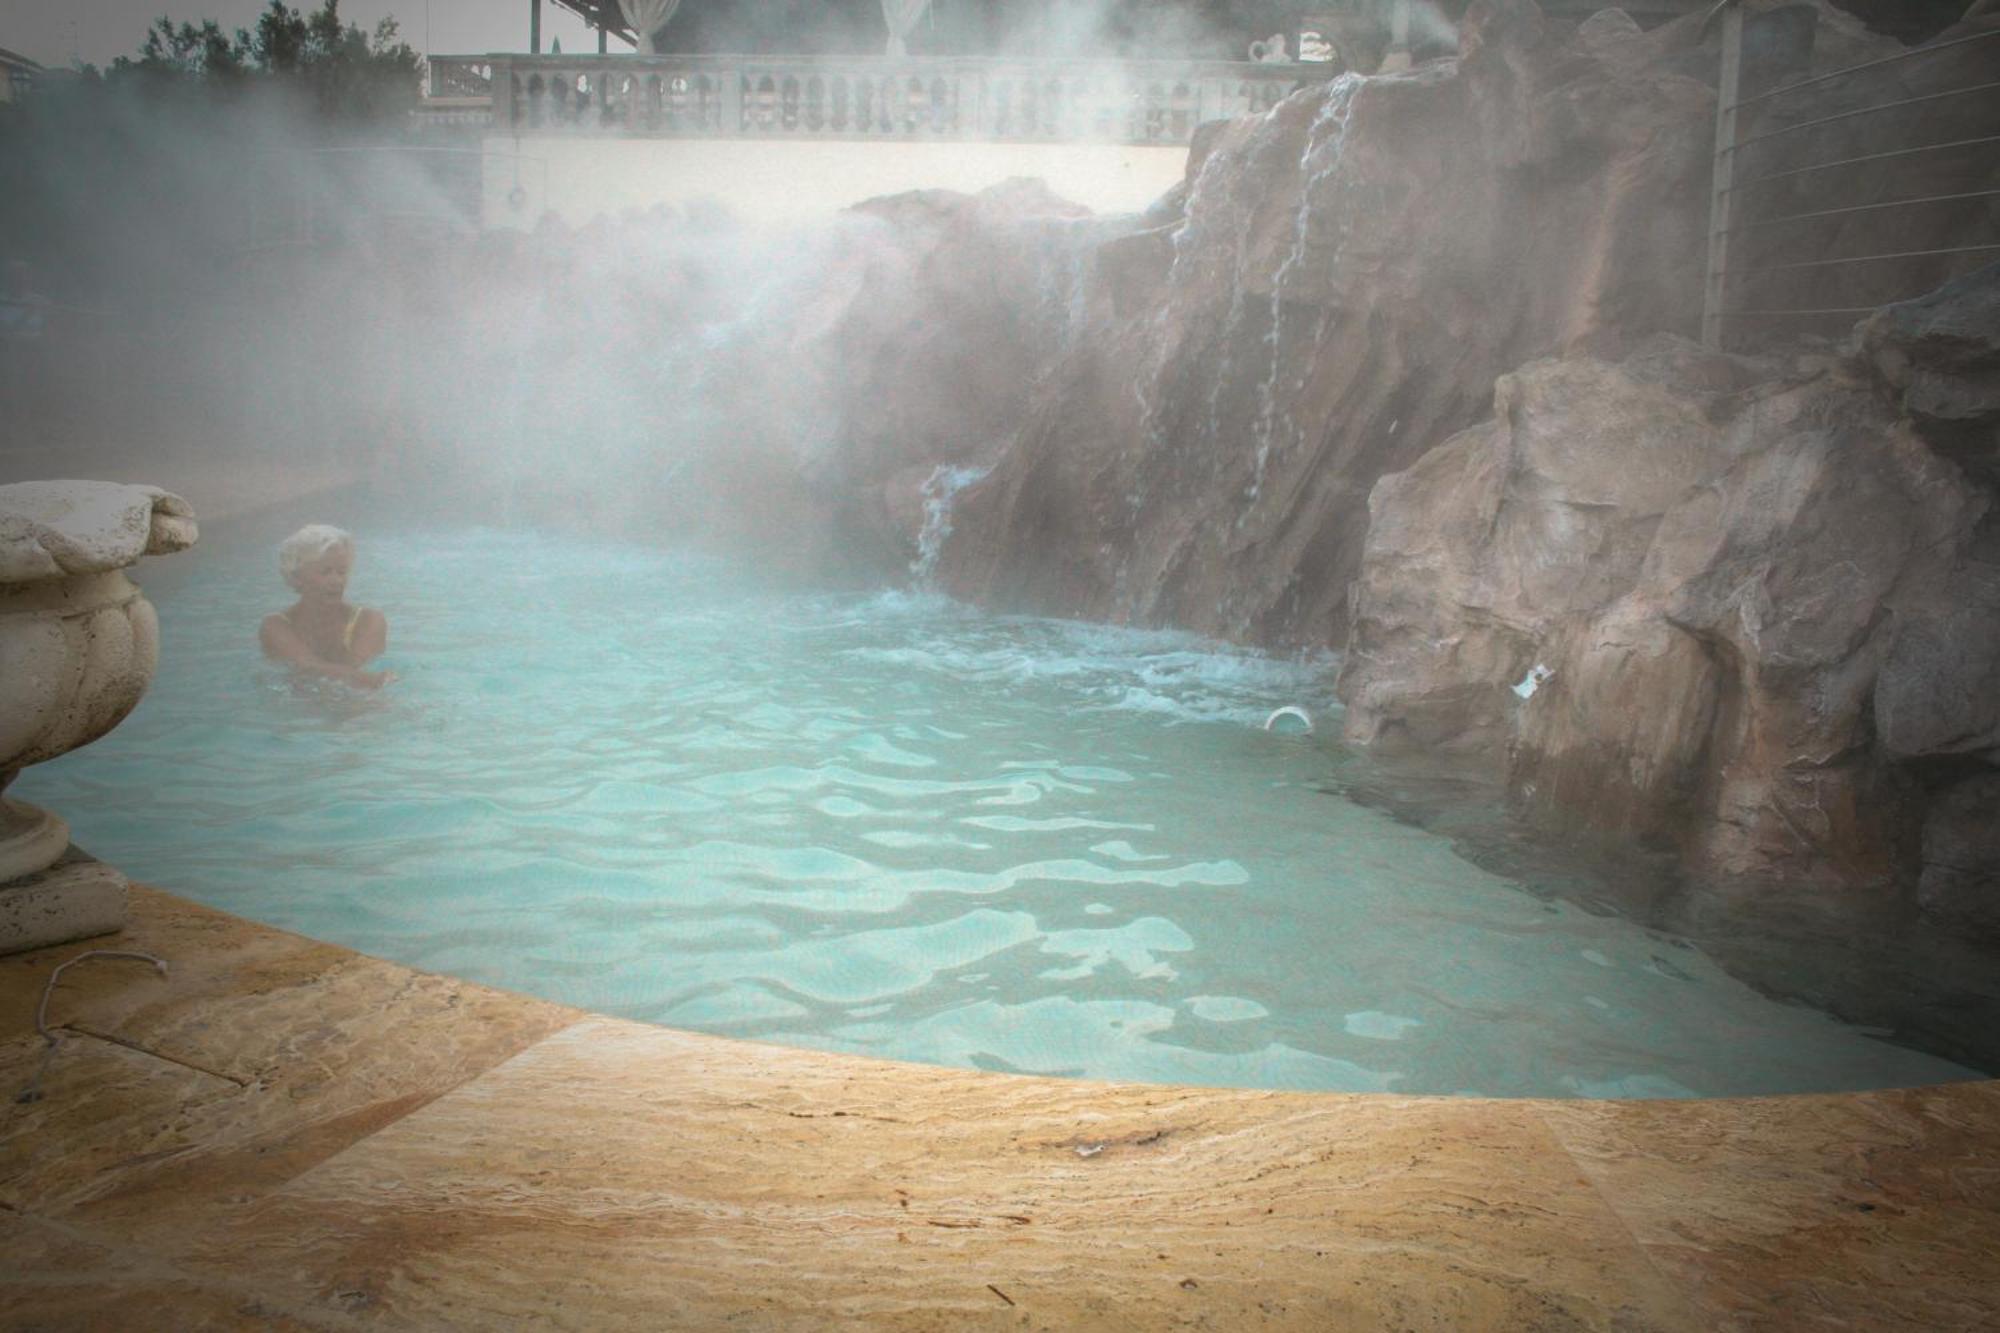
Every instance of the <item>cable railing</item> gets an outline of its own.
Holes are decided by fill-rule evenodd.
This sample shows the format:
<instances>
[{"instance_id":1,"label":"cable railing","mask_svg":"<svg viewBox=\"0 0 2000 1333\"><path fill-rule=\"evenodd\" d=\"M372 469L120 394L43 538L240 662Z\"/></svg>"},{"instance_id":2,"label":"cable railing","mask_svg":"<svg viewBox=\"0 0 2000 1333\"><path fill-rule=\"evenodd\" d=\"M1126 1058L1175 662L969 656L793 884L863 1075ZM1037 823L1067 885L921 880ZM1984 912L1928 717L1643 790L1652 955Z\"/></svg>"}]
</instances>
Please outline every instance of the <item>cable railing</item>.
<instances>
[{"instance_id":1,"label":"cable railing","mask_svg":"<svg viewBox=\"0 0 2000 1333\"><path fill-rule=\"evenodd\" d=\"M2000 24L1745 94L1746 18L1740 0L1719 0L1723 31L1702 333L1704 344L1824 328L1827 321L1856 318L1890 303L1921 295L1968 265L2000 257L2000 188L2000 78ZM1813 106L1830 91L1855 96L1854 79L1890 74L1903 81L1857 106ZM1873 141L1827 147L1832 133Z\"/></svg>"}]
</instances>

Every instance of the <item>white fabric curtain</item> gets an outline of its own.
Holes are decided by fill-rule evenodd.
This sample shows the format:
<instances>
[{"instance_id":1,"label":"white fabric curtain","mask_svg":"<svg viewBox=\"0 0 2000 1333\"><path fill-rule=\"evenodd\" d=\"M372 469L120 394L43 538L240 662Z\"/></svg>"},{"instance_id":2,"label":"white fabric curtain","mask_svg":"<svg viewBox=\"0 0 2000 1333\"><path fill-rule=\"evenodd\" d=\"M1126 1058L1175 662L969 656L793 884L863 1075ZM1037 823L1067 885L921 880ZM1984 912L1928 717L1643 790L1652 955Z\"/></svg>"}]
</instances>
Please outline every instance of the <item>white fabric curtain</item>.
<instances>
[{"instance_id":1,"label":"white fabric curtain","mask_svg":"<svg viewBox=\"0 0 2000 1333\"><path fill-rule=\"evenodd\" d=\"M656 54L655 35L664 28L676 12L680 0L617 0L626 23L631 26L639 40L639 51L644 54Z\"/></svg>"},{"instance_id":2,"label":"white fabric curtain","mask_svg":"<svg viewBox=\"0 0 2000 1333\"><path fill-rule=\"evenodd\" d=\"M893 57L901 57L907 55L905 39L928 6L930 0L880 0L889 31L887 54Z\"/></svg>"}]
</instances>

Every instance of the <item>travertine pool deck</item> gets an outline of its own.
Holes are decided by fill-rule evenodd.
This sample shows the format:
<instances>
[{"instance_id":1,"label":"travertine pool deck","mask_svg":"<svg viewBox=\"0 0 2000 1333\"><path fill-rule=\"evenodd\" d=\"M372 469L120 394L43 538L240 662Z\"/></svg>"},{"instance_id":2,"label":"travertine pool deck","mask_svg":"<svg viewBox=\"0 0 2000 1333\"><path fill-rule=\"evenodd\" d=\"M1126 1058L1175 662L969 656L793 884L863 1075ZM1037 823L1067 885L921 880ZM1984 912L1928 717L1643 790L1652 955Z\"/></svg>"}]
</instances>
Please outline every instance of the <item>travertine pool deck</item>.
<instances>
[{"instance_id":1,"label":"travertine pool deck","mask_svg":"<svg viewBox=\"0 0 2000 1333\"><path fill-rule=\"evenodd\" d=\"M2000 1082L1847 1095L1693 1102L1563 1102L1297 1094L1061 1081L904 1065L710 1038L607 1018L393 965L136 887L125 934L1 959L0 1324L11 1329L711 1328L1934 1329L2000 1328ZM64 1036L51 1059L34 1030L35 1007L53 967L89 947L141 948L171 960L166 980L140 962L96 960L64 973L49 1014ZM15 1100L41 1069L39 1101Z\"/></svg>"}]
</instances>

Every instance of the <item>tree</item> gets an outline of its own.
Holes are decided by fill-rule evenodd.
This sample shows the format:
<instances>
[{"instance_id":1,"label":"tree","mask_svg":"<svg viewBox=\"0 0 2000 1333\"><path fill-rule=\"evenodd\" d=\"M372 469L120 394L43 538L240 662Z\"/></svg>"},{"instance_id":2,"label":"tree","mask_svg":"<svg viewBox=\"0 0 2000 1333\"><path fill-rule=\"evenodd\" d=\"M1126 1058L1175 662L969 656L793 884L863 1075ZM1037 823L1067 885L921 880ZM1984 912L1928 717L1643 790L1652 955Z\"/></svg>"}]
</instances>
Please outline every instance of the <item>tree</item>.
<instances>
[{"instance_id":1,"label":"tree","mask_svg":"<svg viewBox=\"0 0 2000 1333\"><path fill-rule=\"evenodd\" d=\"M137 61L120 57L113 68L143 70L151 74L163 76L237 78L245 72L245 55L240 30L235 40L226 35L215 21L209 20L198 26L184 22L177 28L163 16L149 30Z\"/></svg>"},{"instance_id":2,"label":"tree","mask_svg":"<svg viewBox=\"0 0 2000 1333\"><path fill-rule=\"evenodd\" d=\"M111 65L110 78L160 85L196 86L215 95L233 95L261 84L304 94L318 114L336 125L385 121L409 111L418 99L420 58L401 38L396 20L385 17L370 34L340 18L337 0L325 0L319 9L304 13L277 0L270 0L253 29L226 34L215 21L175 24L163 17L153 24L137 57L121 57Z\"/></svg>"},{"instance_id":3,"label":"tree","mask_svg":"<svg viewBox=\"0 0 2000 1333\"><path fill-rule=\"evenodd\" d=\"M309 200L348 201L337 172L349 158L312 150L343 143L379 144L402 136L419 95L419 58L386 19L371 34L343 20L335 0L305 11L271 0L251 30L226 31L216 22L153 22L137 52L101 72L87 67L41 81L31 94L0 106L0 260L26 258L66 301L158 315L201 307L208 285Z\"/></svg>"}]
</instances>

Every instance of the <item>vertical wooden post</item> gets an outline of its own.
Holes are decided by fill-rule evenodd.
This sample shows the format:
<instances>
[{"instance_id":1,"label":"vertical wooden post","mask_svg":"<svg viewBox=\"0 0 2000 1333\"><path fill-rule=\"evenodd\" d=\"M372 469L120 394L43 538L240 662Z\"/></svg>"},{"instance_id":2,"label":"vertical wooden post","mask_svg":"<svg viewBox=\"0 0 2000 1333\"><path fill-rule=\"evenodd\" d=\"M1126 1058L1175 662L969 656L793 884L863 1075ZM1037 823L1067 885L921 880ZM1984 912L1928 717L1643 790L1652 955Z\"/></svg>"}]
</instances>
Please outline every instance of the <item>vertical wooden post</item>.
<instances>
[{"instance_id":1,"label":"vertical wooden post","mask_svg":"<svg viewBox=\"0 0 2000 1333\"><path fill-rule=\"evenodd\" d=\"M541 50L541 8L542 0L530 0L530 54L539 54Z\"/></svg>"},{"instance_id":2,"label":"vertical wooden post","mask_svg":"<svg viewBox=\"0 0 2000 1333\"><path fill-rule=\"evenodd\" d=\"M1702 344L1719 351L1722 344L1728 273L1728 255L1733 204L1732 190L1738 137L1737 120L1742 50L1743 14L1739 0L1729 0L1724 10L1713 173L1702 325Z\"/></svg>"}]
</instances>

